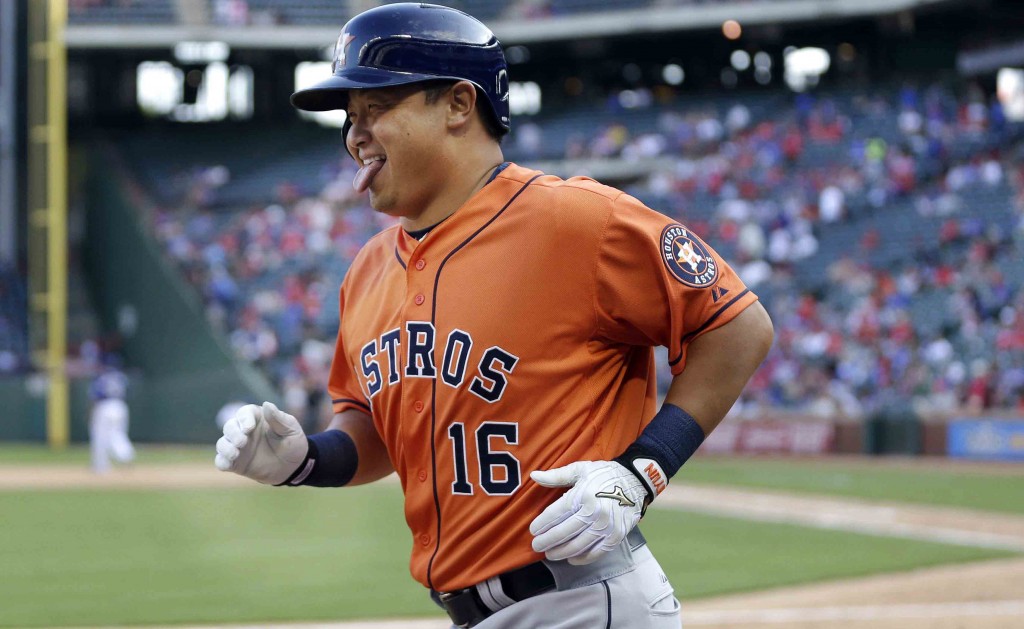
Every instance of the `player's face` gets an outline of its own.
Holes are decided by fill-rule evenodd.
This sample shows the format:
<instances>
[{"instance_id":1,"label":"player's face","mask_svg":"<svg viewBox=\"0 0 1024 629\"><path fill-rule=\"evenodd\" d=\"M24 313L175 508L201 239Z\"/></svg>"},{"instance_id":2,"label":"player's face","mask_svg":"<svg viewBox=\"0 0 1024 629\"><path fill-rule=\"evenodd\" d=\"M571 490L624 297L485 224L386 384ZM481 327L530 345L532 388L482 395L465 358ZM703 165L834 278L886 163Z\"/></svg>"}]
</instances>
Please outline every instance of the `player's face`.
<instances>
[{"instance_id":1,"label":"player's face","mask_svg":"<svg viewBox=\"0 0 1024 629\"><path fill-rule=\"evenodd\" d=\"M371 206L376 210L394 216L414 219L427 208L433 195L443 188L445 161L437 159L437 150L443 138L445 128L444 99L428 104L421 86L400 86L373 90L350 91L348 114L352 126L345 138L347 149L360 164L360 170L353 182L357 190L369 190Z\"/></svg>"}]
</instances>

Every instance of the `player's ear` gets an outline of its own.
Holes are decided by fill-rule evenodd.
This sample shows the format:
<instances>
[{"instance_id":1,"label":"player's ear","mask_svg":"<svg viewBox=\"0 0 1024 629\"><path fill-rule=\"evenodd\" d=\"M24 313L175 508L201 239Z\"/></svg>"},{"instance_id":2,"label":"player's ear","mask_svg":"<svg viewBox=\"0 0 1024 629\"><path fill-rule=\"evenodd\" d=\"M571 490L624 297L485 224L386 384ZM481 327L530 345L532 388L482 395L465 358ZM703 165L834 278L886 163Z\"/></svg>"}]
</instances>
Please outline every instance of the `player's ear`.
<instances>
[{"instance_id":1,"label":"player's ear","mask_svg":"<svg viewBox=\"0 0 1024 629\"><path fill-rule=\"evenodd\" d=\"M453 85L448 94L448 125L451 130L464 129L475 116L477 97L476 87L468 81L459 81Z\"/></svg>"}]
</instances>

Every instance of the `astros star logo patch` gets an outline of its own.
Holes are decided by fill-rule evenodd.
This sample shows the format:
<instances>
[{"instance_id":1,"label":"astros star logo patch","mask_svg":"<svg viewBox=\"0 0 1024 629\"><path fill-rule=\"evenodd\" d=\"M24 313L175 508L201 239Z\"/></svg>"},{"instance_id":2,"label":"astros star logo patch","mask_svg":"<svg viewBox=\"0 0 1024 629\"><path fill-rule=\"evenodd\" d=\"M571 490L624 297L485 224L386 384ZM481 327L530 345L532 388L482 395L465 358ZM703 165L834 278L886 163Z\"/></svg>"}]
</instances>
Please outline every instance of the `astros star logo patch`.
<instances>
[{"instance_id":1,"label":"astros star logo patch","mask_svg":"<svg viewBox=\"0 0 1024 629\"><path fill-rule=\"evenodd\" d=\"M704 243L684 226L677 224L667 226L661 235L661 251L664 262L675 278L682 283L693 288L704 288L714 285L718 278L718 264Z\"/></svg>"}]
</instances>

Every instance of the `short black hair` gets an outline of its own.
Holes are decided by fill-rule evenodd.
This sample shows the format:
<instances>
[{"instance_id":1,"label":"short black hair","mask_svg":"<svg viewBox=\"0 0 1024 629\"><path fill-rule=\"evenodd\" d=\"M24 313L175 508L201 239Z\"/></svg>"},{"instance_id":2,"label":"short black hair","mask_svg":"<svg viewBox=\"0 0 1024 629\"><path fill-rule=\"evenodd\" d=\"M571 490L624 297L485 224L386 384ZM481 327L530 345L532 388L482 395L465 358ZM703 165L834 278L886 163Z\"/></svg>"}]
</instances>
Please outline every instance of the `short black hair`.
<instances>
[{"instance_id":1,"label":"short black hair","mask_svg":"<svg viewBox=\"0 0 1024 629\"><path fill-rule=\"evenodd\" d=\"M477 109L486 130L493 139L500 144L507 132L498 122L489 104L485 107L479 105ZM423 83L422 87L427 104L434 104L459 81L450 80L439 80ZM485 102L487 97L481 89L477 88L477 104L481 103L482 98Z\"/></svg>"}]
</instances>

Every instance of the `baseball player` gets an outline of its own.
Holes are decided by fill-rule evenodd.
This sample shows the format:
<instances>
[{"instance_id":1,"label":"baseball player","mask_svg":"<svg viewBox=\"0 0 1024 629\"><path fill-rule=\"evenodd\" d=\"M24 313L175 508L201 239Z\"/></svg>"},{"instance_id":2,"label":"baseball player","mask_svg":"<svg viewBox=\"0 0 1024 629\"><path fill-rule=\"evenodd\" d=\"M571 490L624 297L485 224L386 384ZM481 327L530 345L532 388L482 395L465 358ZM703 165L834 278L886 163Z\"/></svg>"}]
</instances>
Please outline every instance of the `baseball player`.
<instances>
[{"instance_id":1,"label":"baseball player","mask_svg":"<svg viewBox=\"0 0 1024 629\"><path fill-rule=\"evenodd\" d=\"M93 380L90 389L90 396L93 402L90 413L89 432L92 470L101 475L111 470L111 458L120 463L131 463L135 457L135 449L128 436L129 409L125 399L127 391L127 376L116 368L109 368Z\"/></svg>"},{"instance_id":2,"label":"baseball player","mask_svg":"<svg viewBox=\"0 0 1024 629\"><path fill-rule=\"evenodd\" d=\"M368 193L373 209L401 219L364 245L340 286L340 329L328 384L336 414L330 430L307 437L296 420L269 403L245 406L225 427L217 446L216 466L270 485L336 487L370 482L396 471L405 494L405 516L414 540L410 569L459 628L679 628L679 601L636 526L646 509L729 409L772 343L772 326L762 306L725 262L692 231L621 192L585 178L563 180L504 161L499 141L510 129L507 67L498 41L487 27L459 10L424 4L390 4L363 12L347 22L337 42L332 77L291 97L296 108L313 111L344 109L348 116L343 135L347 150L361 164L353 186ZM662 408L656 408L654 346L667 346L674 378Z\"/></svg>"}]
</instances>

